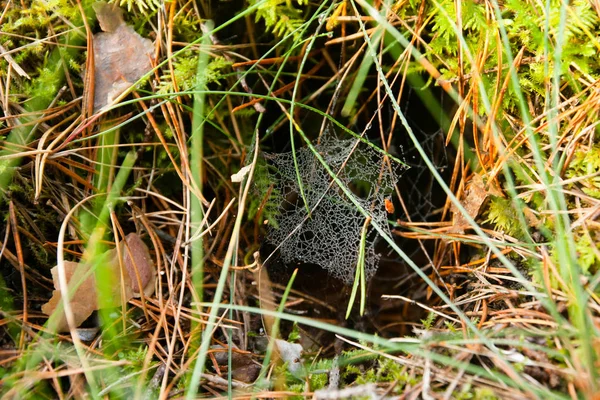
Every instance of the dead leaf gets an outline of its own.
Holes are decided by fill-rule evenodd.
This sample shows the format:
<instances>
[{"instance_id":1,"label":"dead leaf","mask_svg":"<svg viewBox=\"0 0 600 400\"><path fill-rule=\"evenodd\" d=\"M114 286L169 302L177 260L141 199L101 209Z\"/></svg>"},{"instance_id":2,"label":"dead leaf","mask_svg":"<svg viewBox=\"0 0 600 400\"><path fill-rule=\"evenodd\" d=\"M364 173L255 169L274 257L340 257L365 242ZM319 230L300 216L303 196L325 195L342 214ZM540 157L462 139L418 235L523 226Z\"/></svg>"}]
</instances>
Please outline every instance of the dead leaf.
<instances>
[{"instance_id":1,"label":"dead leaf","mask_svg":"<svg viewBox=\"0 0 600 400\"><path fill-rule=\"evenodd\" d=\"M489 194L486 188L481 175L476 173L470 180L465 191L463 193L461 204L471 218L475 219L478 215L483 205ZM453 220L453 225L448 232L452 233L464 233L470 226L470 225L464 215L454 206L454 205L452 206Z\"/></svg>"},{"instance_id":2,"label":"dead leaf","mask_svg":"<svg viewBox=\"0 0 600 400\"><path fill-rule=\"evenodd\" d=\"M101 2L95 4L94 8L101 27L103 31L94 35L93 42L95 70L94 81L94 111L97 111L106 105L111 103L152 68L151 60L154 52L154 47L151 40L144 38L124 23L121 10L118 6Z\"/></svg>"},{"instance_id":3,"label":"dead leaf","mask_svg":"<svg viewBox=\"0 0 600 400\"><path fill-rule=\"evenodd\" d=\"M68 286L72 288L74 283L80 281L84 276L88 275L87 277L76 290L71 299L71 306L75 323L77 327L90 316L93 311L97 309L97 301L96 286L94 274L89 272L89 266L81 265L75 262L65 261L64 265ZM61 293L58 278L58 266L54 266L51 270L55 289L52 297L47 303L42 306L42 312L47 315L51 315L61 302ZM61 316L54 328L55 332L64 332L69 330L64 310Z\"/></svg>"},{"instance_id":4,"label":"dead leaf","mask_svg":"<svg viewBox=\"0 0 600 400\"><path fill-rule=\"evenodd\" d=\"M92 6L96 14L100 27L103 32L115 32L118 27L124 24L123 13L119 6L115 4L109 4L105 2L95 2Z\"/></svg>"},{"instance_id":5,"label":"dead leaf","mask_svg":"<svg viewBox=\"0 0 600 400\"><path fill-rule=\"evenodd\" d=\"M251 353L241 352L235 348L231 355L232 377L234 379L242 382L251 383L257 379L261 369L261 364L253 360ZM216 361L222 374L226 372L229 364L228 353L227 349L219 345L212 348L218 351L212 353L215 361Z\"/></svg>"},{"instance_id":6,"label":"dead leaf","mask_svg":"<svg viewBox=\"0 0 600 400\"><path fill-rule=\"evenodd\" d=\"M143 290L145 296L151 296L154 292L156 270L148 249L137 233L130 233L125 239L119 242L119 250L123 260L119 262L117 248L108 251L99 256L99 260L107 260L103 264L116 284L111 285L108 293L104 292L102 297L103 301L99 305L97 287L94 273L91 269L92 264L85 264L68 261L64 263L68 287L72 288L79 284L70 300L75 326L79 326L96 310L102 307L116 307L122 303L121 296L125 302L134 297L140 297ZM64 311L60 306L62 296L58 279L58 265L51 270L55 289L52 298L42 306L42 312L47 315L52 315L57 309L61 310L60 318L55 326L50 328L57 332L64 332L69 330Z\"/></svg>"},{"instance_id":7,"label":"dead leaf","mask_svg":"<svg viewBox=\"0 0 600 400\"><path fill-rule=\"evenodd\" d=\"M156 274L156 269L150 255L149 250L138 234L131 233L126 236L125 240L120 242L121 249L120 250L123 257L123 263L130 279L134 297L140 297L142 290L145 296L151 296L154 292L154 286Z\"/></svg>"}]
</instances>

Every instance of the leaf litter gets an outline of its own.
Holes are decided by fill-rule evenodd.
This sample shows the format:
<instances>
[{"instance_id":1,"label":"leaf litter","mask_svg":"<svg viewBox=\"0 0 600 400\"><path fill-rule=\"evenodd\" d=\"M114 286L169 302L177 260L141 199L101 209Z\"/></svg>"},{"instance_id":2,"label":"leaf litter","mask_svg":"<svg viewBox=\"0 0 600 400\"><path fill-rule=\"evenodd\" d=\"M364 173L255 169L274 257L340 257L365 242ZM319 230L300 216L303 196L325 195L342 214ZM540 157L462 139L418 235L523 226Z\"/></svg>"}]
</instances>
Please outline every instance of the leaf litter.
<instances>
[{"instance_id":1,"label":"leaf litter","mask_svg":"<svg viewBox=\"0 0 600 400\"><path fill-rule=\"evenodd\" d=\"M470 218L475 219L480 213L489 195L501 195L500 191L492 186L488 190L481 174L475 173L470 180L467 185L460 202ZM463 213L459 211L457 207L453 204L451 208L453 219L453 225L448 232L464 234L466 229L470 229L470 225L467 219Z\"/></svg>"},{"instance_id":2,"label":"leaf litter","mask_svg":"<svg viewBox=\"0 0 600 400\"><path fill-rule=\"evenodd\" d=\"M123 301L127 302L135 297L141 297L142 293L146 296L151 296L155 290L156 269L146 245L136 233L131 233L124 239L119 242L119 251L115 248L104 253L98 258L106 267L115 282L121 282L121 276L123 277L122 284L111 285L110 293L102 293L104 301L99 303L95 272L92 269L93 263L79 263L65 260L64 265L69 290L74 292L70 300L75 325L79 327L93 312L103 307L111 307L118 306L121 302L121 288L123 287L124 296ZM62 298L58 276L58 265L51 269L55 289L50 300L42 306L42 312L49 316L56 312L60 313L56 324L49 328L57 332L64 332L69 330L65 313L61 306ZM119 258L120 253L122 262Z\"/></svg>"},{"instance_id":3,"label":"leaf litter","mask_svg":"<svg viewBox=\"0 0 600 400\"><path fill-rule=\"evenodd\" d=\"M152 41L139 35L132 27L125 24L121 10L117 5L98 2L93 5L100 26L103 31L94 35L93 39L94 61L95 68L94 73L94 113L111 103L142 77L152 69L152 60L154 49Z\"/></svg>"}]
</instances>

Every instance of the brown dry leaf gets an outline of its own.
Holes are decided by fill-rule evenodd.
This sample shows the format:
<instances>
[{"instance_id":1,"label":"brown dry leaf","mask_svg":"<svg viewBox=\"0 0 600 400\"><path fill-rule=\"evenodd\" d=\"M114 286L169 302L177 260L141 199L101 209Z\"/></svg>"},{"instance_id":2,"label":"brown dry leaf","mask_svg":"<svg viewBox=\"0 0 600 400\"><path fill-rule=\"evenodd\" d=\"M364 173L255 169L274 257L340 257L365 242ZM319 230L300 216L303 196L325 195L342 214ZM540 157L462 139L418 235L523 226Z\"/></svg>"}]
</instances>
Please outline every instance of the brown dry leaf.
<instances>
[{"instance_id":1,"label":"brown dry leaf","mask_svg":"<svg viewBox=\"0 0 600 400\"><path fill-rule=\"evenodd\" d=\"M461 203L471 218L476 218L480 211L483 204L490 193L487 191L481 175L476 173L470 180L462 197ZM451 233L464 233L466 228L470 226L463 214L453 205L452 207L453 219L453 224L449 231Z\"/></svg>"},{"instance_id":2,"label":"brown dry leaf","mask_svg":"<svg viewBox=\"0 0 600 400\"><path fill-rule=\"evenodd\" d=\"M89 275L76 290L71 300L71 306L75 323L77 327L90 316L97 307L96 285L93 273L89 273ZM61 302L61 294L58 276L58 266L54 266L51 271L55 289L52 297L47 303L42 306L42 312L47 315L51 315ZM89 271L89 266L81 265L75 262L65 261L64 264L67 281L70 287L72 282L79 282ZM54 329L57 332L63 332L69 330L64 310Z\"/></svg>"},{"instance_id":3,"label":"brown dry leaf","mask_svg":"<svg viewBox=\"0 0 600 400\"><path fill-rule=\"evenodd\" d=\"M99 305L97 288L94 273L90 272L91 264L82 264L68 261L64 263L68 286L71 287L78 282L83 281L73 295L70 302L76 327L80 326L93 312L101 307L114 307L120 305L122 293L125 303L134 297L140 297L139 282L146 297L154 294L154 285L156 277L156 270L148 249L139 236L132 232L123 240L119 242L120 252L123 258L123 262L119 262L117 249L112 249L103 254L98 258L107 260L106 267L117 284L111 286L110 293L103 293L103 301ZM42 306L42 312L47 315L53 314L61 302L61 293L58 278L58 265L51 270L55 288L52 298ZM61 311L60 319L53 329L57 332L64 332L69 330L64 311Z\"/></svg>"},{"instance_id":4,"label":"brown dry leaf","mask_svg":"<svg viewBox=\"0 0 600 400\"><path fill-rule=\"evenodd\" d=\"M121 249L120 249L123 259L123 263L126 270L134 297L140 297L143 290L145 296L149 296L153 294L155 289L156 269L147 247L138 234L131 233L126 236L125 240L120 242Z\"/></svg>"},{"instance_id":5,"label":"brown dry leaf","mask_svg":"<svg viewBox=\"0 0 600 400\"><path fill-rule=\"evenodd\" d=\"M261 364L254 361L251 354L239 352L237 350L232 352L231 362L233 379L247 383L252 383L257 379L261 369ZM221 373L226 373L229 363L229 359L227 349L219 345L212 348L218 351L212 353L215 361L219 366Z\"/></svg>"},{"instance_id":6,"label":"brown dry leaf","mask_svg":"<svg viewBox=\"0 0 600 400\"><path fill-rule=\"evenodd\" d=\"M113 101L145 74L152 69L151 61L154 51L152 41L141 36L123 22L121 9L117 6L101 2L94 4L94 9L103 32L94 35L93 43L95 68L94 85L94 108L95 112Z\"/></svg>"},{"instance_id":7,"label":"brown dry leaf","mask_svg":"<svg viewBox=\"0 0 600 400\"><path fill-rule=\"evenodd\" d=\"M92 5L101 28L103 32L115 32L119 26L124 25L123 13L119 6L115 4L108 4L105 2L97 2Z\"/></svg>"}]
</instances>

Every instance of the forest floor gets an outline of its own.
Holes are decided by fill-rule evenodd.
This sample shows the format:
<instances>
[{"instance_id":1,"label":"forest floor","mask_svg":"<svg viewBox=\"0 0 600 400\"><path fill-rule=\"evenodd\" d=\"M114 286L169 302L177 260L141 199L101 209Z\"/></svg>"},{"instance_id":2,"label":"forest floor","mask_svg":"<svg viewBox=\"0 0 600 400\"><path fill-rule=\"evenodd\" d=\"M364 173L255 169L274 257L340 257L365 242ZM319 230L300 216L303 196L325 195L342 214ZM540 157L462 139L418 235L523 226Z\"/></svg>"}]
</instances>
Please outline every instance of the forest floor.
<instances>
[{"instance_id":1,"label":"forest floor","mask_svg":"<svg viewBox=\"0 0 600 400\"><path fill-rule=\"evenodd\" d=\"M160 1L25 0L0 2L0 210L5 222L0 234L0 398L268 398L537 399L600 399L600 145L596 142L600 105L600 4L589 0L535 2L482 0L396 1L364 0L316 1L300 0Z\"/></svg>"}]
</instances>

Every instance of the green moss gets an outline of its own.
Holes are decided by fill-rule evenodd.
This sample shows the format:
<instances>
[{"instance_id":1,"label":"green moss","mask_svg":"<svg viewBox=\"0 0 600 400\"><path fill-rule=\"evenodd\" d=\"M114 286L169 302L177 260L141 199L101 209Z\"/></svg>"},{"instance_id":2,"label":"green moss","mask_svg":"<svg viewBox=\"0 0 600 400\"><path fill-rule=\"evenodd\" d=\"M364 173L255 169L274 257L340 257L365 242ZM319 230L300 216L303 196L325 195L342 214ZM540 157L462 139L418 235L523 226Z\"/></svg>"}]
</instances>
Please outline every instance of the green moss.
<instances>
[{"instance_id":1,"label":"green moss","mask_svg":"<svg viewBox=\"0 0 600 400\"><path fill-rule=\"evenodd\" d=\"M290 333L288 336L288 342L295 343L299 341L301 337L300 334L300 332L298 324L295 322L294 322L292 331Z\"/></svg>"},{"instance_id":2,"label":"green moss","mask_svg":"<svg viewBox=\"0 0 600 400\"><path fill-rule=\"evenodd\" d=\"M419 382L410 374L404 366L387 357L374 355L374 360L367 362L373 365L367 365L362 367L358 365L349 365L344 368L341 375L343 381L355 385L359 385L371 383L396 382L394 389L395 393L401 393L403 388L407 384L413 385Z\"/></svg>"},{"instance_id":3,"label":"green moss","mask_svg":"<svg viewBox=\"0 0 600 400\"><path fill-rule=\"evenodd\" d=\"M322 389L328 384L329 379L327 374L323 373L316 373L318 374L314 374L310 375L310 389L313 391L317 390Z\"/></svg>"},{"instance_id":4,"label":"green moss","mask_svg":"<svg viewBox=\"0 0 600 400\"><path fill-rule=\"evenodd\" d=\"M130 11L135 10L140 12L143 14L156 9L161 6L160 0L111 0L110 3L117 4L122 7L126 6L127 10Z\"/></svg>"},{"instance_id":5,"label":"green moss","mask_svg":"<svg viewBox=\"0 0 600 400\"><path fill-rule=\"evenodd\" d=\"M253 180L254 187L253 188L255 195L250 198L247 207L247 216L248 220L252 220L259 212L262 212L261 216L262 220L267 220L269 225L277 229L279 227L278 220L281 205L277 201L281 196L271 179L269 173L269 168L275 168L268 164L264 157L258 157L256 165ZM269 196L265 199L264 195Z\"/></svg>"},{"instance_id":6,"label":"green moss","mask_svg":"<svg viewBox=\"0 0 600 400\"><path fill-rule=\"evenodd\" d=\"M490 223L494 226L496 230L502 231L507 234L514 237L520 237L523 233L515 206L512 200L492 195L487 212L487 219L485 222Z\"/></svg>"},{"instance_id":7,"label":"green moss","mask_svg":"<svg viewBox=\"0 0 600 400\"><path fill-rule=\"evenodd\" d=\"M301 15L301 11L293 5L292 0L249 0L250 6L259 5L256 14L256 19L264 22L268 30L272 31L275 35L281 37L292 34L295 40L298 40L300 36L299 32L294 32L305 22ZM308 0L296 0L296 3L300 6L308 4Z\"/></svg>"},{"instance_id":8,"label":"green moss","mask_svg":"<svg viewBox=\"0 0 600 400\"><path fill-rule=\"evenodd\" d=\"M518 72L519 88L526 97L545 96L547 77L553 74L554 60L546 58L544 46L548 43L551 53L559 33L560 19L560 1L550 1L549 36L544 30L545 3L508 0L498 4L502 20L498 21L488 3L473 0L461 1L462 37L471 54L478 54L482 48L494 49L486 54L481 76L488 97L493 100L496 90L497 78L497 68L500 61L495 49L503 47L497 34L501 26L505 29L510 47L511 54L516 55L522 50L525 61L521 63ZM589 1L579 0L570 3L567 12L567 19L562 38L564 45L562 49L561 72L563 79L575 93L578 77L585 73L597 80L600 76L600 68L597 62L599 27L596 13ZM457 19L455 2L451 0L440 1L439 8L431 4L427 14L432 16L432 25L431 30L433 34L427 54L430 61L439 67L444 79L458 78L459 74L458 45L459 39L456 34L456 23ZM517 96L510 84L502 100L502 111L518 115ZM463 61L462 66L464 73L472 72L468 62ZM506 79L508 72L506 64L501 72L501 80ZM486 111L482 102L478 108L482 114ZM503 53L502 62L506 63L508 56Z\"/></svg>"},{"instance_id":9,"label":"green moss","mask_svg":"<svg viewBox=\"0 0 600 400\"><path fill-rule=\"evenodd\" d=\"M190 91L195 89L200 82L198 82L199 77L197 73L198 59L198 54L191 51L187 51L177 57L173 62L174 68L173 75L179 91ZM227 61L222 57L215 57L208 64L204 74L201 77L203 81L201 86L205 87L211 84L215 84L219 86L230 70L231 63ZM175 92L175 87L171 73L167 73L161 77L160 86L158 92L160 94L169 94Z\"/></svg>"},{"instance_id":10,"label":"green moss","mask_svg":"<svg viewBox=\"0 0 600 400\"><path fill-rule=\"evenodd\" d=\"M582 191L589 196L600 199L600 145L596 145L588 150L581 150L577 151L566 172L566 176L569 178L577 178L578 182L574 184L581 187Z\"/></svg>"},{"instance_id":11,"label":"green moss","mask_svg":"<svg viewBox=\"0 0 600 400\"><path fill-rule=\"evenodd\" d=\"M423 324L423 329L428 330L430 330L432 327L434 322L435 322L437 316L438 315L432 312L429 312L426 319L422 320L421 319L422 326Z\"/></svg>"},{"instance_id":12,"label":"green moss","mask_svg":"<svg viewBox=\"0 0 600 400\"><path fill-rule=\"evenodd\" d=\"M454 392L452 398L459 400L496 400L500 398L490 389L488 388L483 388L477 387L473 388L473 386L469 384L464 384L460 390Z\"/></svg>"},{"instance_id":13,"label":"green moss","mask_svg":"<svg viewBox=\"0 0 600 400\"><path fill-rule=\"evenodd\" d=\"M595 273L598 271L600 264L600 260L597 256L600 254L599 240L593 241L590 236L593 232L589 234L582 234L576 237L576 248L579 266L581 267L582 272L588 275Z\"/></svg>"}]
</instances>

